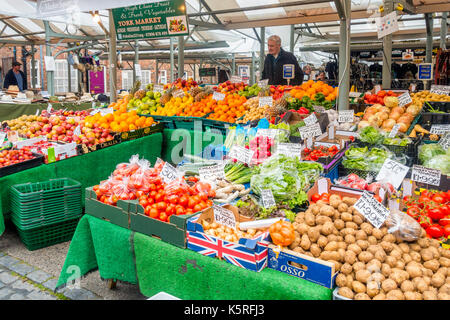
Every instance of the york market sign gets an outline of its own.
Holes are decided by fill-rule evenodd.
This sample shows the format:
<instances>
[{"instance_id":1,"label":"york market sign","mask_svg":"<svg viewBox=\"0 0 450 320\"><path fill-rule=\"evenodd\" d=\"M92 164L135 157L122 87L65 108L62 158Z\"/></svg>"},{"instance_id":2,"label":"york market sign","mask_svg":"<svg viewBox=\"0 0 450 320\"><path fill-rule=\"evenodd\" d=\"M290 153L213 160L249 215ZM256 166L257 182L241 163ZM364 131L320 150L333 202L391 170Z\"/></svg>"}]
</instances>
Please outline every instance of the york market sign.
<instances>
[{"instance_id":1,"label":"york market sign","mask_svg":"<svg viewBox=\"0 0 450 320\"><path fill-rule=\"evenodd\" d=\"M185 0L173 0L171 1L164 1L114 9L112 11L118 40L146 39L157 38L165 38L173 36L189 35L189 28L186 13Z\"/></svg>"}]
</instances>

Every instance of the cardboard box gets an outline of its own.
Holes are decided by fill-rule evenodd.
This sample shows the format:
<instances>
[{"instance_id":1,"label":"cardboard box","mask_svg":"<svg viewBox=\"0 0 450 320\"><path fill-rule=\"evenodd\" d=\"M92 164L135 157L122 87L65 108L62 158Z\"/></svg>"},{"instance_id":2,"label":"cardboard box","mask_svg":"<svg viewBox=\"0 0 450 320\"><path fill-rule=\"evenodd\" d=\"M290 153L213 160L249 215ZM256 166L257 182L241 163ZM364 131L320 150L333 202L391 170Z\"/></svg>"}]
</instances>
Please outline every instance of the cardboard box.
<instances>
[{"instance_id":1,"label":"cardboard box","mask_svg":"<svg viewBox=\"0 0 450 320\"><path fill-rule=\"evenodd\" d=\"M338 273L335 269L335 267L333 263L319 259L287 249L283 249L283 251L279 251L276 245L269 245L268 260L268 268L270 268L296 277L301 278L320 285L330 289L335 288L335 279Z\"/></svg>"},{"instance_id":2,"label":"cardboard box","mask_svg":"<svg viewBox=\"0 0 450 320\"><path fill-rule=\"evenodd\" d=\"M148 127L142 128L125 132L120 133L121 139L122 142L127 141L133 140L139 138L150 135L154 133L161 132L164 130L164 125L163 123L159 123Z\"/></svg>"},{"instance_id":3,"label":"cardboard box","mask_svg":"<svg viewBox=\"0 0 450 320\"><path fill-rule=\"evenodd\" d=\"M115 134L112 140L97 144L92 146L88 146L84 144L78 144L77 147L77 151L78 155L81 155L98 150L103 149L110 146L115 145L121 142L121 135L119 134Z\"/></svg>"},{"instance_id":4,"label":"cardboard box","mask_svg":"<svg viewBox=\"0 0 450 320\"><path fill-rule=\"evenodd\" d=\"M268 231L256 238L252 239L243 238L239 239L239 243L230 242L210 235L205 235L201 222L205 220L210 223L215 222L213 208L208 208L202 212L199 216L188 219L187 224L187 248L206 256L215 257L242 268L258 272L262 270L267 266L268 243ZM232 211L237 222L252 221L253 219L240 215L236 207L229 205L224 205L223 207Z\"/></svg>"}]
</instances>

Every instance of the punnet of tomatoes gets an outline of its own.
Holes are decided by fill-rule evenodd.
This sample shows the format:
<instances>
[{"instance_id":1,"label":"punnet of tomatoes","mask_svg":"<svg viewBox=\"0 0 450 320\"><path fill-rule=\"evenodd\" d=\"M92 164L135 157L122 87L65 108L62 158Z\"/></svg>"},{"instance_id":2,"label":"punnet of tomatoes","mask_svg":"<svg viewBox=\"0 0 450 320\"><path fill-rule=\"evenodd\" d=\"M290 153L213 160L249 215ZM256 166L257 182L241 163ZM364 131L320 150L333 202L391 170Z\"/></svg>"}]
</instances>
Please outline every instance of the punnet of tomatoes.
<instances>
[{"instance_id":1,"label":"punnet of tomatoes","mask_svg":"<svg viewBox=\"0 0 450 320\"><path fill-rule=\"evenodd\" d=\"M314 147L311 149L306 147L303 151L304 156L304 160L312 161L316 161L320 158L325 157L334 157L339 151L338 147L334 145L328 148L324 146Z\"/></svg>"},{"instance_id":2,"label":"punnet of tomatoes","mask_svg":"<svg viewBox=\"0 0 450 320\"><path fill-rule=\"evenodd\" d=\"M35 158L35 157L31 151L22 149L17 150L15 149L5 149L0 152L0 168L9 166L23 162Z\"/></svg>"},{"instance_id":3,"label":"punnet of tomatoes","mask_svg":"<svg viewBox=\"0 0 450 320\"><path fill-rule=\"evenodd\" d=\"M384 98L387 96L393 96L397 97L399 95L390 90L389 91L381 90L376 94L374 94L366 93L364 96L364 103L367 104L379 104L384 105Z\"/></svg>"},{"instance_id":4,"label":"punnet of tomatoes","mask_svg":"<svg viewBox=\"0 0 450 320\"><path fill-rule=\"evenodd\" d=\"M450 235L450 191L445 192L441 191L432 191L426 190L420 193L420 196L405 196L403 199L406 209L406 213L417 221L425 230L429 237L445 241Z\"/></svg>"}]
</instances>

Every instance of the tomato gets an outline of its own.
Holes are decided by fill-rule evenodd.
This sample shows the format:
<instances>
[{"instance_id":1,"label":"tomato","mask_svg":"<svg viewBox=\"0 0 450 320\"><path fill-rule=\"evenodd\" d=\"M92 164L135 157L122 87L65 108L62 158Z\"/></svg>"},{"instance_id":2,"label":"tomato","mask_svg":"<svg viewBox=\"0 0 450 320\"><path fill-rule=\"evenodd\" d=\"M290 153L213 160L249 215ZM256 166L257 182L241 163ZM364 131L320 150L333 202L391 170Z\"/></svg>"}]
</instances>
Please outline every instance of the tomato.
<instances>
[{"instance_id":1,"label":"tomato","mask_svg":"<svg viewBox=\"0 0 450 320\"><path fill-rule=\"evenodd\" d=\"M313 202L316 202L321 199L321 196L317 193L315 194L313 194L311 198L312 203Z\"/></svg>"},{"instance_id":2,"label":"tomato","mask_svg":"<svg viewBox=\"0 0 450 320\"><path fill-rule=\"evenodd\" d=\"M157 205L157 209L160 211L165 211L167 207L167 206L166 202L162 201L160 202L158 202Z\"/></svg>"},{"instance_id":3,"label":"tomato","mask_svg":"<svg viewBox=\"0 0 450 320\"><path fill-rule=\"evenodd\" d=\"M189 209L193 209L194 207L197 203L194 199L192 195L191 197L189 197L188 203L188 207Z\"/></svg>"},{"instance_id":4,"label":"tomato","mask_svg":"<svg viewBox=\"0 0 450 320\"><path fill-rule=\"evenodd\" d=\"M177 207L176 209L176 213L174 214L178 215L182 215L186 212L185 211L183 207Z\"/></svg>"},{"instance_id":5,"label":"tomato","mask_svg":"<svg viewBox=\"0 0 450 320\"><path fill-rule=\"evenodd\" d=\"M433 238L437 238L442 237L444 233L444 229L440 226L436 224L434 225L432 225L426 229L426 233L431 237Z\"/></svg>"},{"instance_id":6,"label":"tomato","mask_svg":"<svg viewBox=\"0 0 450 320\"><path fill-rule=\"evenodd\" d=\"M155 208L151 208L149 211L149 216L153 218L158 218L159 214L159 211Z\"/></svg>"},{"instance_id":7,"label":"tomato","mask_svg":"<svg viewBox=\"0 0 450 320\"><path fill-rule=\"evenodd\" d=\"M189 198L185 195L183 195L179 198L178 202L181 206L186 207L187 207Z\"/></svg>"},{"instance_id":8,"label":"tomato","mask_svg":"<svg viewBox=\"0 0 450 320\"><path fill-rule=\"evenodd\" d=\"M168 216L172 215L176 213L176 208L175 204L169 204L167 207L165 213L166 211L167 216Z\"/></svg>"},{"instance_id":9,"label":"tomato","mask_svg":"<svg viewBox=\"0 0 450 320\"><path fill-rule=\"evenodd\" d=\"M167 221L168 216L167 215L165 212L161 212L159 215L159 220L163 221Z\"/></svg>"},{"instance_id":10,"label":"tomato","mask_svg":"<svg viewBox=\"0 0 450 320\"><path fill-rule=\"evenodd\" d=\"M407 209L407 214L413 218L416 219L419 217L420 213L420 209L416 206L413 206Z\"/></svg>"},{"instance_id":11,"label":"tomato","mask_svg":"<svg viewBox=\"0 0 450 320\"><path fill-rule=\"evenodd\" d=\"M157 191L154 191L154 190L150 192L149 196L154 199L157 194Z\"/></svg>"},{"instance_id":12,"label":"tomato","mask_svg":"<svg viewBox=\"0 0 450 320\"><path fill-rule=\"evenodd\" d=\"M320 196L320 200L327 202L329 201L329 199L330 195L327 193L322 193Z\"/></svg>"},{"instance_id":13,"label":"tomato","mask_svg":"<svg viewBox=\"0 0 450 320\"><path fill-rule=\"evenodd\" d=\"M150 214L151 206L146 206L145 208L144 206L144 211L145 215L149 216Z\"/></svg>"},{"instance_id":14,"label":"tomato","mask_svg":"<svg viewBox=\"0 0 450 320\"><path fill-rule=\"evenodd\" d=\"M450 224L450 217L448 216L443 218L442 217L439 221L439 223L441 226L445 226Z\"/></svg>"},{"instance_id":15,"label":"tomato","mask_svg":"<svg viewBox=\"0 0 450 320\"><path fill-rule=\"evenodd\" d=\"M422 228L425 229L426 229L431 226L431 219L429 217L425 216L421 215L423 216L419 216L418 221Z\"/></svg>"},{"instance_id":16,"label":"tomato","mask_svg":"<svg viewBox=\"0 0 450 320\"><path fill-rule=\"evenodd\" d=\"M444 198L444 196L443 198L440 194L436 194L432 196L432 201L433 201L439 204L444 204L446 202Z\"/></svg>"},{"instance_id":17,"label":"tomato","mask_svg":"<svg viewBox=\"0 0 450 320\"><path fill-rule=\"evenodd\" d=\"M208 193L208 197L211 198L215 198L216 194L215 190L210 190Z\"/></svg>"},{"instance_id":18,"label":"tomato","mask_svg":"<svg viewBox=\"0 0 450 320\"><path fill-rule=\"evenodd\" d=\"M446 238L450 236L450 224L448 224L444 226L443 229L444 235Z\"/></svg>"},{"instance_id":19,"label":"tomato","mask_svg":"<svg viewBox=\"0 0 450 320\"><path fill-rule=\"evenodd\" d=\"M374 197L377 201L381 203L382 201L381 197L378 195L374 195Z\"/></svg>"},{"instance_id":20,"label":"tomato","mask_svg":"<svg viewBox=\"0 0 450 320\"><path fill-rule=\"evenodd\" d=\"M164 194L160 192L158 192L155 196L154 198L155 202L161 202L164 198Z\"/></svg>"},{"instance_id":21,"label":"tomato","mask_svg":"<svg viewBox=\"0 0 450 320\"><path fill-rule=\"evenodd\" d=\"M171 195L173 196L168 196L167 198L168 202L170 202L172 204L177 204L179 197L175 195Z\"/></svg>"},{"instance_id":22,"label":"tomato","mask_svg":"<svg viewBox=\"0 0 450 320\"><path fill-rule=\"evenodd\" d=\"M427 213L428 217L435 221L439 221L441 219L445 217L445 216L440 208L431 208L433 209L429 209Z\"/></svg>"},{"instance_id":23,"label":"tomato","mask_svg":"<svg viewBox=\"0 0 450 320\"><path fill-rule=\"evenodd\" d=\"M148 204L148 200L146 199L140 199L139 202L139 204L145 208L145 206L146 208Z\"/></svg>"},{"instance_id":24,"label":"tomato","mask_svg":"<svg viewBox=\"0 0 450 320\"><path fill-rule=\"evenodd\" d=\"M152 190L152 191L157 189L157 186L153 183L152 182L149 186L149 189Z\"/></svg>"},{"instance_id":25,"label":"tomato","mask_svg":"<svg viewBox=\"0 0 450 320\"><path fill-rule=\"evenodd\" d=\"M208 200L208 194L203 192L199 194L201 200L204 201Z\"/></svg>"},{"instance_id":26,"label":"tomato","mask_svg":"<svg viewBox=\"0 0 450 320\"><path fill-rule=\"evenodd\" d=\"M195 204L194 208L193 206L193 211L196 212L198 212L202 210L203 209L201 205L199 204Z\"/></svg>"}]
</instances>

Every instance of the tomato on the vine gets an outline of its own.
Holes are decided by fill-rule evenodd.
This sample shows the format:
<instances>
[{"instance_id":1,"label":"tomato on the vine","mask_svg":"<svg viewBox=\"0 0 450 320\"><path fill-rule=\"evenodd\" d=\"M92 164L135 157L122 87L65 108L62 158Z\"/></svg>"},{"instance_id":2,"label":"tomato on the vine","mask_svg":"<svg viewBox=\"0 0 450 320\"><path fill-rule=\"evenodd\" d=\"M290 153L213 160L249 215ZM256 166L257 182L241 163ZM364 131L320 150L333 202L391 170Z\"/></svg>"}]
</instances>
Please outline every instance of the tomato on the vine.
<instances>
[{"instance_id":1,"label":"tomato on the vine","mask_svg":"<svg viewBox=\"0 0 450 320\"><path fill-rule=\"evenodd\" d=\"M435 238L439 238L443 236L444 234L444 230L441 226L434 224L436 225L432 225L426 229L426 232L430 237Z\"/></svg>"},{"instance_id":2,"label":"tomato on the vine","mask_svg":"<svg viewBox=\"0 0 450 320\"><path fill-rule=\"evenodd\" d=\"M321 196L317 193L315 194L313 194L311 198L312 203L313 202L316 202L320 200Z\"/></svg>"},{"instance_id":3,"label":"tomato on the vine","mask_svg":"<svg viewBox=\"0 0 450 320\"><path fill-rule=\"evenodd\" d=\"M407 209L407 214L413 218L416 219L419 217L420 213L420 209L416 206L412 206Z\"/></svg>"}]
</instances>

